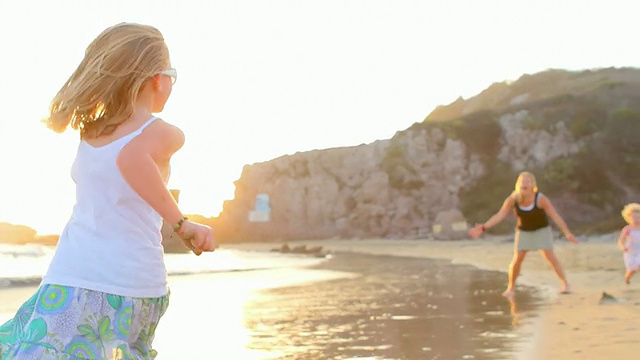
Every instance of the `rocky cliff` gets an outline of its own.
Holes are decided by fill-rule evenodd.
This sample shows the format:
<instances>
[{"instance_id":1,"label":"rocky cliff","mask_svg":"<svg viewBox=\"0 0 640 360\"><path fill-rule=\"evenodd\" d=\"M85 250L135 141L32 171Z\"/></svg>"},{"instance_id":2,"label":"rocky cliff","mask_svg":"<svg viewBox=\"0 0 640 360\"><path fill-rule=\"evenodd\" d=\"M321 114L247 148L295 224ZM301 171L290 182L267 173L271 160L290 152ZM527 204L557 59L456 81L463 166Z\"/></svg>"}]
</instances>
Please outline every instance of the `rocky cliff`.
<instances>
[{"instance_id":1,"label":"rocky cliff","mask_svg":"<svg viewBox=\"0 0 640 360\"><path fill-rule=\"evenodd\" d=\"M461 98L449 105L436 108L425 120L397 133L393 138L359 146L304 152L245 167L236 185L235 198L225 203L223 211L215 223L219 238L224 241L324 238L405 237L430 236L439 213L458 209L469 222L483 221L498 209L511 190L518 172L526 170L536 173L541 190L549 195L560 212L575 230L592 232L612 230L623 224L618 211L627 202L640 199L640 71L626 68L575 72L552 70L522 77L516 81L494 84L478 95L467 100ZM248 215L255 210L257 194L269 195L270 216L268 222L251 222ZM512 224L507 223L495 231L508 231Z\"/></svg>"}]
</instances>

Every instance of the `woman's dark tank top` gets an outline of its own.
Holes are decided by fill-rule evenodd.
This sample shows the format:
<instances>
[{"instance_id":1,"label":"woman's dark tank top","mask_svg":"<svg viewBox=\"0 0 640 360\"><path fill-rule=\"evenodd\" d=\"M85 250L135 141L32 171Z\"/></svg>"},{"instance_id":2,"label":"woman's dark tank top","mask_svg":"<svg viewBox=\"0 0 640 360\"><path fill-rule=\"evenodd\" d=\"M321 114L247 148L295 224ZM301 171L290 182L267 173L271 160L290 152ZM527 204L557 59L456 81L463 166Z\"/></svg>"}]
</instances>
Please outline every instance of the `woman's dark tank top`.
<instances>
[{"instance_id":1,"label":"woman's dark tank top","mask_svg":"<svg viewBox=\"0 0 640 360\"><path fill-rule=\"evenodd\" d=\"M538 198L540 194L539 192L536 192L534 199L533 206L532 210L525 210L521 209L516 198L515 203L515 209L517 217L517 228L523 231L534 231L548 226L549 224L547 216L544 210L538 207Z\"/></svg>"}]
</instances>

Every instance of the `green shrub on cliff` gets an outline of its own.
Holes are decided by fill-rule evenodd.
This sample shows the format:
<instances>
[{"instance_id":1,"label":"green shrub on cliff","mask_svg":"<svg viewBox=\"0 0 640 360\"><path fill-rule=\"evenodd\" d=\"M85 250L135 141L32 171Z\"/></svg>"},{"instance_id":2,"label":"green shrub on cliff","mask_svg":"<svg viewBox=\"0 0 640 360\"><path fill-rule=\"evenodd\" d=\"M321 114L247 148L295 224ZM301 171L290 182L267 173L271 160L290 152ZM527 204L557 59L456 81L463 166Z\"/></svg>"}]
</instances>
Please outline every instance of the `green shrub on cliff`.
<instances>
[{"instance_id":1,"label":"green shrub on cliff","mask_svg":"<svg viewBox=\"0 0 640 360\"><path fill-rule=\"evenodd\" d=\"M407 164L406 157L406 150L405 145L402 139L402 135L398 135L391 140L382 159L381 164L382 169L387 173L389 180L389 185L396 190L409 191L418 189L424 186L424 182L419 178L415 170Z\"/></svg>"},{"instance_id":2,"label":"green shrub on cliff","mask_svg":"<svg viewBox=\"0 0 640 360\"><path fill-rule=\"evenodd\" d=\"M460 203L460 209L467 219L470 224L485 222L487 219L500 209L504 200L513 190L517 172L512 169L510 164L500 161L487 161L485 164L487 171L483 177L469 187L464 189L459 193ZM513 227L514 221L504 221L493 229L492 231L496 233L502 233L510 231Z\"/></svg>"},{"instance_id":3,"label":"green shrub on cliff","mask_svg":"<svg viewBox=\"0 0 640 360\"><path fill-rule=\"evenodd\" d=\"M460 119L445 121L435 121L423 123L428 127L431 126L439 128L446 134L447 138L463 141L470 154L476 154L486 158L495 158L501 146L499 139L502 137L502 129L497 120L495 114L491 111L481 111L476 113L471 114Z\"/></svg>"}]
</instances>

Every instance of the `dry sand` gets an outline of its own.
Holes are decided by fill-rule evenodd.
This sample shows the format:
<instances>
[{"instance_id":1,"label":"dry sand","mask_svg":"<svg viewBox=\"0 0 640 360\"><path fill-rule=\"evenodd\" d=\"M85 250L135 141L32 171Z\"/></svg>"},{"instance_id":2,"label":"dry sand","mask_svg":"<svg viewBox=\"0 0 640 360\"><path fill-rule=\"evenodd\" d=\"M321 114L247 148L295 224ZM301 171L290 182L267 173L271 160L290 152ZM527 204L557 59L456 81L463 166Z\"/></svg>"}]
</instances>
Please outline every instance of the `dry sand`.
<instances>
[{"instance_id":1,"label":"dry sand","mask_svg":"<svg viewBox=\"0 0 640 360\"><path fill-rule=\"evenodd\" d=\"M534 334L529 344L521 350L520 359L633 359L640 357L640 274L627 285L623 283L624 267L621 253L616 245L616 233L597 237L580 238L581 244L575 245L559 239L554 243L556 253L564 268L573 292L567 295L558 295L560 283L542 257L534 252L528 254L524 262L518 283L537 286L548 301L543 307L541 316L532 329L527 330ZM372 254L448 259L455 263L473 265L483 269L506 271L511 260L513 245L511 237L485 237L478 240L444 241L422 240L340 240L300 241L288 245L293 246L323 246L325 250L334 252L343 251ZM269 250L282 244L246 244L225 246L247 250ZM604 291L615 297L617 302L600 303ZM505 273L505 288L507 280Z\"/></svg>"}]
</instances>

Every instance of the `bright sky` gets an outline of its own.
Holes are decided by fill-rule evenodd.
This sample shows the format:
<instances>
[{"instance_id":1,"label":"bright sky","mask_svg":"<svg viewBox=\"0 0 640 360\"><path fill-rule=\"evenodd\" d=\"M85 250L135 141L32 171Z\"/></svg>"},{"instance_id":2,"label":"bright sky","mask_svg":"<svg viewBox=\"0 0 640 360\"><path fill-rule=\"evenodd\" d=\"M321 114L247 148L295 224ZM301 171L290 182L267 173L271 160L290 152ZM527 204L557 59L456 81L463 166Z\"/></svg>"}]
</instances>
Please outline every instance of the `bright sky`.
<instances>
[{"instance_id":1,"label":"bright sky","mask_svg":"<svg viewBox=\"0 0 640 360\"><path fill-rule=\"evenodd\" d=\"M452 102L459 96L471 97L494 82L517 79L520 75L552 68L579 70L588 68L638 66L640 48L633 39L640 33L639 3L632 1L552 1L478 0L421 1L335 0L171 1L3 0L0 4L0 166L0 189L0 221L30 225L43 234L61 232L74 204L74 185L69 174L79 136L73 130L59 136L38 123L46 114L51 99L81 60L87 44L106 27L124 21L155 25L164 35L180 77L161 117L185 130L187 143L174 159L170 187L181 189L182 212L216 216L222 208L222 201L233 198L234 183L240 176L243 166L302 151L354 145L392 137L394 133L424 119L435 106Z\"/></svg>"}]
</instances>

